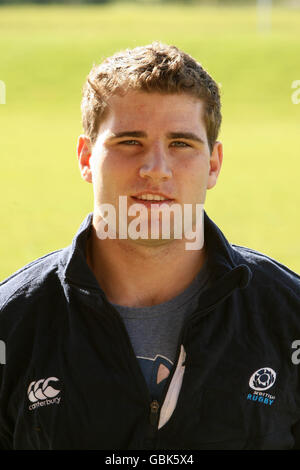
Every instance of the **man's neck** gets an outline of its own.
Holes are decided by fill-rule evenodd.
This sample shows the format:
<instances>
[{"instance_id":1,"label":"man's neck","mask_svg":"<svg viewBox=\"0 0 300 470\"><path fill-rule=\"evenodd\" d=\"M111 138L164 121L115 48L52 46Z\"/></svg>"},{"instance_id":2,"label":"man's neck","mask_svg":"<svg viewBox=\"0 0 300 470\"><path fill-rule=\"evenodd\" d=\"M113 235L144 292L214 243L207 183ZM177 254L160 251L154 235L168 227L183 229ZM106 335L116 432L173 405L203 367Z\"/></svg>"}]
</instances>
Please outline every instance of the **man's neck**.
<instances>
[{"instance_id":1,"label":"man's neck","mask_svg":"<svg viewBox=\"0 0 300 470\"><path fill-rule=\"evenodd\" d=\"M168 301L181 293L189 286L204 264L206 255L204 246L201 250L186 250L183 240L173 240L164 245L148 247L142 246L132 241L113 239L99 240L96 235L94 227L87 244L86 255L88 265L93 272L101 288L111 303L132 307L140 307L156 305Z\"/></svg>"}]
</instances>

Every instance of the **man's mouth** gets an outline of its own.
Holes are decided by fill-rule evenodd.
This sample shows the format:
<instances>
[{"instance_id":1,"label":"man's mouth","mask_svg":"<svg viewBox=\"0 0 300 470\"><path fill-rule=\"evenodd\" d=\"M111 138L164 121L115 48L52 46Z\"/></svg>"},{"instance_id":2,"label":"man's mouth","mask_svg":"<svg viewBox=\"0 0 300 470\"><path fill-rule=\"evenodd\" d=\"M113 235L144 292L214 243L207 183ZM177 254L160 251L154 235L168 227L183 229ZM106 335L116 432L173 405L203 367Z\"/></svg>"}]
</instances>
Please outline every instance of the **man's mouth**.
<instances>
[{"instance_id":1,"label":"man's mouth","mask_svg":"<svg viewBox=\"0 0 300 470\"><path fill-rule=\"evenodd\" d=\"M169 197L170 196L160 194L158 193L143 193L133 196L131 196L132 198L135 202L145 204L146 206L150 206L152 204L159 205L165 203L169 204L170 203L175 200L174 199Z\"/></svg>"}]
</instances>

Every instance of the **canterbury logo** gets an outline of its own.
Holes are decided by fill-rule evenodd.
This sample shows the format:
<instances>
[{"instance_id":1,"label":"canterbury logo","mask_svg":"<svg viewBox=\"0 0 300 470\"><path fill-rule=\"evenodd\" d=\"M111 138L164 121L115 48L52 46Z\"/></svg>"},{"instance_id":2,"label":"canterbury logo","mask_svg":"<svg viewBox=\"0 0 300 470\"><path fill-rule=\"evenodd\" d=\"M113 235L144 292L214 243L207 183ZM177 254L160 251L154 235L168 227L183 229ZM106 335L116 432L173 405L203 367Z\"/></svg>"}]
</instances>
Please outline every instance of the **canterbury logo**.
<instances>
[{"instance_id":1,"label":"canterbury logo","mask_svg":"<svg viewBox=\"0 0 300 470\"><path fill-rule=\"evenodd\" d=\"M33 403L38 401L39 400L44 400L48 398L53 398L57 396L60 392L61 391L54 388L50 384L51 382L55 382L59 381L59 379L55 377L49 377L51 378L43 379L39 379L41 380L31 382L28 388L27 392L29 400Z\"/></svg>"}]
</instances>

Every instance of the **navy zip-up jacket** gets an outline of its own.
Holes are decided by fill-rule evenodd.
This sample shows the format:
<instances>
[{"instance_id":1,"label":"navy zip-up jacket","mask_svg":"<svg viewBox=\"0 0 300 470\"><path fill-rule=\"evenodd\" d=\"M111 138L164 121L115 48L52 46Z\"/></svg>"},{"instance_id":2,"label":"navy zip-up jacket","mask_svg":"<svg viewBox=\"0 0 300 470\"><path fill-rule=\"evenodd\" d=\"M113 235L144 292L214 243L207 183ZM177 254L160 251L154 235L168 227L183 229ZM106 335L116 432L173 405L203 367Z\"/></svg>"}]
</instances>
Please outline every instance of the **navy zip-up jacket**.
<instances>
[{"instance_id":1,"label":"navy zip-up jacket","mask_svg":"<svg viewBox=\"0 0 300 470\"><path fill-rule=\"evenodd\" d=\"M187 317L181 333L174 370L170 374L160 403L151 401L148 389L125 328L118 313L108 302L86 262L85 249L93 214L87 216L69 247L51 253L27 265L2 283L0 287L0 339L5 346L5 361L0 366L0 449L103 449L107 450L172 449L300 449L300 396L299 367L293 344L300 336L300 277L286 267L264 255L249 249L230 244L205 212L205 240L208 252L209 268L213 274L212 286L201 295L198 308Z\"/></svg>"}]
</instances>

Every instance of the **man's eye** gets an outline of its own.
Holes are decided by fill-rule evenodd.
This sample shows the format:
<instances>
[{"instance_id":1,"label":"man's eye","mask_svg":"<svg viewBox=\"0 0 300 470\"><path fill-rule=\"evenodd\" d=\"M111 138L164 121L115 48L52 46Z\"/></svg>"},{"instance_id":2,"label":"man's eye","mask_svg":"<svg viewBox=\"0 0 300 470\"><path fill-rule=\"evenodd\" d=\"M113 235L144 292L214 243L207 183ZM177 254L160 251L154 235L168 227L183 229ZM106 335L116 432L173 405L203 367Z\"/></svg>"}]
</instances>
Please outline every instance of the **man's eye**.
<instances>
[{"instance_id":1,"label":"man's eye","mask_svg":"<svg viewBox=\"0 0 300 470\"><path fill-rule=\"evenodd\" d=\"M180 141L175 141L170 144L173 145L177 147L190 147L190 145L184 142Z\"/></svg>"},{"instance_id":2,"label":"man's eye","mask_svg":"<svg viewBox=\"0 0 300 470\"><path fill-rule=\"evenodd\" d=\"M125 140L127 141L122 141L118 143L120 144L131 145L135 145L139 144L139 142L135 140Z\"/></svg>"}]
</instances>

